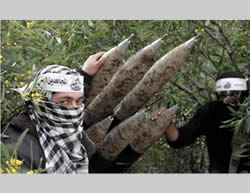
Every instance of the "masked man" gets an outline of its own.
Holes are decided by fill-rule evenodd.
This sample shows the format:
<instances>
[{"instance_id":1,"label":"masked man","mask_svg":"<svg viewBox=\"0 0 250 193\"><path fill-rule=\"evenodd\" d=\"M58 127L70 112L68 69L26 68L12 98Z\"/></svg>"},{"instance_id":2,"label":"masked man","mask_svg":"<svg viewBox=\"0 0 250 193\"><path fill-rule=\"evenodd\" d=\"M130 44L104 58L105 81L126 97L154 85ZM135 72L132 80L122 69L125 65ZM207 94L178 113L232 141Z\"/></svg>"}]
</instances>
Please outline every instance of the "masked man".
<instances>
[{"instance_id":1,"label":"masked man","mask_svg":"<svg viewBox=\"0 0 250 193\"><path fill-rule=\"evenodd\" d=\"M196 113L190 121L182 127L178 128L175 127L176 120L173 120L171 125L166 130L165 135L167 139L169 145L174 148L181 148L189 145L195 142L197 138L203 135L206 137L206 141L207 145L210 162L210 169L209 169L211 173L228 173L229 169L230 161L232 153L232 139L234 132L233 127L220 127L224 124L222 123L233 118L232 112L229 110L228 106L230 106L236 110L239 108L237 104L244 101L248 95L247 86L247 80L241 73L237 72L227 72L224 73L216 79L216 95L218 99L217 101L208 102L208 103L200 107ZM249 172L250 168L247 162L249 161L245 158L241 159L237 169L235 172Z\"/></svg>"},{"instance_id":2,"label":"masked man","mask_svg":"<svg viewBox=\"0 0 250 193\"><path fill-rule=\"evenodd\" d=\"M42 97L40 101L30 100L25 101L26 112L14 118L5 133L8 137L2 141L6 144L11 143L15 143L25 129L29 129L17 152L18 159L23 161L23 166L29 169L45 168L47 173L88 173L88 167L89 163L86 148L83 144L87 143L84 139L88 139L83 129L84 103L84 94L89 86L90 82L91 76L95 74L105 61L106 57L101 57L104 53L103 51L89 57L84 64L81 70L77 71L64 66L56 65L49 65L39 71L37 79L23 89L31 94L34 89L39 92Z\"/></svg>"}]
</instances>

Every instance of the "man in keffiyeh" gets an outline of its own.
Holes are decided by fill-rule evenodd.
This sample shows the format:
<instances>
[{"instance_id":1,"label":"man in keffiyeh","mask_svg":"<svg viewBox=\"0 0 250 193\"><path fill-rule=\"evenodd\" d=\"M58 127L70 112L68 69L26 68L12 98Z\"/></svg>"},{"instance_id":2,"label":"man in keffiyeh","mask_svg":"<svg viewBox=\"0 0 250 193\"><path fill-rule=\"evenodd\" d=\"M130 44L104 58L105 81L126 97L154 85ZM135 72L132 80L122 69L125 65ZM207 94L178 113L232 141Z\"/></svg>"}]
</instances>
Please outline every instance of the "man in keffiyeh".
<instances>
[{"instance_id":1,"label":"man in keffiyeh","mask_svg":"<svg viewBox=\"0 0 250 193\"><path fill-rule=\"evenodd\" d=\"M19 160L23 160L23 166L29 169L45 168L47 173L88 173L89 162L86 147L83 145L87 143L84 139L88 139L83 128L84 104L84 97L90 82L91 76L93 76L105 62L106 56L102 57L104 53L103 51L89 57L84 64L81 70L74 70L65 66L55 65L50 65L43 68L38 72L36 80L23 87L22 91L26 91L31 93L34 89L40 93L41 97L41 101L29 100L25 101L26 112L14 118L5 133L8 137L4 140L4 144L15 143L23 131L28 128L29 130L19 148L17 152Z\"/></svg>"}]
</instances>

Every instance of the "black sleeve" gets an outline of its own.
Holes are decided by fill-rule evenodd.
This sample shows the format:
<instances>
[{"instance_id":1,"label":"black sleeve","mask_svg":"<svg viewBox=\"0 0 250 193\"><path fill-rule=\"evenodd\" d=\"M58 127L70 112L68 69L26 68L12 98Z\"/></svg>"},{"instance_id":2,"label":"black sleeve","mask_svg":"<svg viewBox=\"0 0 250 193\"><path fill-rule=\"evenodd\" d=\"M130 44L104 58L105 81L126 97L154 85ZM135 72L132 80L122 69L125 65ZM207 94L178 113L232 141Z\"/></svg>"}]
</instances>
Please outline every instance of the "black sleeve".
<instances>
[{"instance_id":1,"label":"black sleeve","mask_svg":"<svg viewBox=\"0 0 250 193\"><path fill-rule=\"evenodd\" d=\"M209 122L208 117L209 119L208 112L208 107L209 106L205 105L198 109L198 110L190 121L186 124L178 129L178 138L174 141L168 141L168 143L171 147L176 148L181 148L189 145L195 142L195 140L199 137L204 134L204 131L207 126L208 123L209 125Z\"/></svg>"},{"instance_id":2,"label":"black sleeve","mask_svg":"<svg viewBox=\"0 0 250 193\"><path fill-rule=\"evenodd\" d=\"M87 97L90 89L91 88L91 84L92 76L90 75L86 72L80 69L79 69L76 71L80 73L80 75L84 76L84 93L85 97Z\"/></svg>"}]
</instances>

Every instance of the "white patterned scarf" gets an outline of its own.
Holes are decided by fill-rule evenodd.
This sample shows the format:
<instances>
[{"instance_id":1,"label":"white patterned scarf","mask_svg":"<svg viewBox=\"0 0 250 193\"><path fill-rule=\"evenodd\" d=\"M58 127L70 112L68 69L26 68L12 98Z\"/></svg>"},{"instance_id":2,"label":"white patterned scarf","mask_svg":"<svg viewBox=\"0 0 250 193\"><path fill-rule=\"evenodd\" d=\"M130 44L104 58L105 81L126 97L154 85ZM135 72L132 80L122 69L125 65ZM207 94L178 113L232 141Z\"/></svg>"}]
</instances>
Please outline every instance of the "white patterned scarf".
<instances>
[{"instance_id":1,"label":"white patterned scarf","mask_svg":"<svg viewBox=\"0 0 250 193\"><path fill-rule=\"evenodd\" d=\"M45 155L46 161L46 167L49 173L88 173L88 162L89 162L86 151L84 147L81 142L82 138L83 126L84 105L80 108L71 108L62 106L51 101L45 96L38 104L28 103L28 113L30 118L35 125L38 135L40 143ZM46 69L41 71L40 74L49 73L64 73L69 74L74 73L74 74L78 73L64 66L53 65L46 67Z\"/></svg>"}]
</instances>

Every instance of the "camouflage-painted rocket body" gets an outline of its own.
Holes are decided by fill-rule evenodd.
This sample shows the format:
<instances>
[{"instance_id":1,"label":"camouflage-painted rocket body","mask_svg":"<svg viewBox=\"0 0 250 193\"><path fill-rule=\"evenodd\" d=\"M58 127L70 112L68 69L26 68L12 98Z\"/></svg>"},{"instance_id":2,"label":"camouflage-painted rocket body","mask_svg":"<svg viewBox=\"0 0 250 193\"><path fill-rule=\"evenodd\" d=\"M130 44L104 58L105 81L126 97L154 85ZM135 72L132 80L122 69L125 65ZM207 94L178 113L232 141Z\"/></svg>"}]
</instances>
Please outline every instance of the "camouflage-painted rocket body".
<instances>
[{"instance_id":1,"label":"camouflage-painted rocket body","mask_svg":"<svg viewBox=\"0 0 250 193\"><path fill-rule=\"evenodd\" d=\"M119 153L130 143L132 142L133 137L139 133L139 129L134 125L136 125L140 127L141 125L145 120L145 114L144 112L140 112L138 113L121 123L110 131L108 135L105 138L98 152L101 156L107 160L114 160Z\"/></svg>"},{"instance_id":2,"label":"camouflage-painted rocket body","mask_svg":"<svg viewBox=\"0 0 250 193\"><path fill-rule=\"evenodd\" d=\"M127 62L116 72L109 83L97 96L88 106L86 110L85 118L85 122L87 126L89 126L95 123L112 114L114 108L122 99L136 84L140 80L141 80L144 75L147 71L152 65L154 61L154 57L161 45L163 41L163 37L150 44L129 58Z\"/></svg>"},{"instance_id":3,"label":"camouflage-painted rocket body","mask_svg":"<svg viewBox=\"0 0 250 193\"><path fill-rule=\"evenodd\" d=\"M111 160L112 164L108 163L104 168L102 162L99 162L99 168L101 168L100 172L111 173L118 173L125 172L135 161L139 159L152 144L156 141L160 139L168 126L168 125L172 119L178 108L178 105L176 105L167 110L165 108L161 108L161 113L159 116L159 111L154 112L156 113L151 114L151 117L150 122L144 123L146 124L150 124L146 127L142 128L137 128L140 130L138 134L134 137L131 143L127 145L125 149L113 160ZM151 121L153 117L154 117L157 112L158 119L153 119L153 121Z\"/></svg>"},{"instance_id":4,"label":"camouflage-painted rocket body","mask_svg":"<svg viewBox=\"0 0 250 193\"><path fill-rule=\"evenodd\" d=\"M159 115L160 119L156 121L155 125L151 124L151 127L149 126L139 129L141 130L139 134L135 137L130 145L131 148L136 152L142 154L146 152L146 151L152 144L160 139L164 133L166 129L170 123L172 119L178 108L178 106L176 105L167 110Z\"/></svg>"},{"instance_id":5,"label":"camouflage-painted rocket body","mask_svg":"<svg viewBox=\"0 0 250 193\"><path fill-rule=\"evenodd\" d=\"M98 150L99 154L103 157L108 160L113 160L125 149L128 144L132 144L138 152L142 151L150 145L151 145L153 141L159 138L163 133L165 129L169 124L173 117L173 114L169 113L167 109L163 108L162 107L163 111L157 120L152 121L148 112L142 111L134 115L128 119L124 121L114 128L110 132L105 138L101 148ZM143 144L137 144L141 142ZM147 136L143 135L147 134Z\"/></svg>"},{"instance_id":6,"label":"camouflage-painted rocket body","mask_svg":"<svg viewBox=\"0 0 250 193\"><path fill-rule=\"evenodd\" d=\"M103 120L95 124L86 130L86 132L88 136L95 144L97 149L99 148L105 137L108 132L108 129L110 125L112 122L112 117L109 116Z\"/></svg>"},{"instance_id":7,"label":"camouflage-painted rocket body","mask_svg":"<svg viewBox=\"0 0 250 193\"><path fill-rule=\"evenodd\" d=\"M82 135L82 143L84 146L87 152L88 156L89 159L95 152L96 152L97 148L96 144L90 139L86 132L83 132Z\"/></svg>"},{"instance_id":8,"label":"camouflage-painted rocket body","mask_svg":"<svg viewBox=\"0 0 250 193\"><path fill-rule=\"evenodd\" d=\"M160 89L176 72L184 63L192 48L198 40L198 36L193 38L175 48L169 52L157 61L144 76L142 80L137 84L121 102L115 109L114 115L120 120L124 120L136 112L144 105L147 100L160 90Z\"/></svg>"},{"instance_id":9,"label":"camouflage-painted rocket body","mask_svg":"<svg viewBox=\"0 0 250 193\"><path fill-rule=\"evenodd\" d=\"M102 67L93 78L92 81L92 85L87 98L87 104L89 104L97 95L108 83L111 79L112 77L118 69L123 57L125 54L128 47L130 43L130 40L133 35L130 36L130 37L121 42L118 46L114 47L105 53L104 56L108 56L108 58L107 60Z\"/></svg>"}]
</instances>

